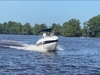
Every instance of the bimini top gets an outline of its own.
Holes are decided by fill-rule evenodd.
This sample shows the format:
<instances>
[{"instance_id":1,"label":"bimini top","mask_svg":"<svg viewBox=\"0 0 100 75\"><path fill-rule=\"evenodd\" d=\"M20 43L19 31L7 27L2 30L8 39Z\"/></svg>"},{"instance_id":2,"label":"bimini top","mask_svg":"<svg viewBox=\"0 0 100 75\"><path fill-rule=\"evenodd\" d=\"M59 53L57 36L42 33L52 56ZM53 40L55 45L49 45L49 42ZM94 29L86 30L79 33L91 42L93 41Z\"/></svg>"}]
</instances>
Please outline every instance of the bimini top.
<instances>
[{"instance_id":1,"label":"bimini top","mask_svg":"<svg viewBox=\"0 0 100 75\"><path fill-rule=\"evenodd\" d=\"M48 32L49 32L53 30L54 29L49 28L47 29L43 29L39 32L45 32L43 31Z\"/></svg>"},{"instance_id":2,"label":"bimini top","mask_svg":"<svg viewBox=\"0 0 100 75\"><path fill-rule=\"evenodd\" d=\"M45 31L46 32L50 32L54 29L50 28L46 28L48 29L43 29L38 32L38 34Z\"/></svg>"}]
</instances>

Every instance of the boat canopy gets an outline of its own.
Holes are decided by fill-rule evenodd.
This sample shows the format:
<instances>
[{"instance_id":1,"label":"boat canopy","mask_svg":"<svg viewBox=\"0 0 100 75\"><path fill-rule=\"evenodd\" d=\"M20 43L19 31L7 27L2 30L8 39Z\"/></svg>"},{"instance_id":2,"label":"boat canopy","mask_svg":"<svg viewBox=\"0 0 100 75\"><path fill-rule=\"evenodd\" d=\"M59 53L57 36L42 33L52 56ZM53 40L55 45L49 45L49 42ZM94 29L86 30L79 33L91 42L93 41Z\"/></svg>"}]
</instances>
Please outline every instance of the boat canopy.
<instances>
[{"instance_id":1,"label":"boat canopy","mask_svg":"<svg viewBox=\"0 0 100 75\"><path fill-rule=\"evenodd\" d=\"M50 32L54 29L50 28L45 28L47 29L43 29L38 32L37 35L41 33L42 32Z\"/></svg>"},{"instance_id":2,"label":"boat canopy","mask_svg":"<svg viewBox=\"0 0 100 75\"><path fill-rule=\"evenodd\" d=\"M48 32L49 32L53 30L54 29L49 28L47 29L42 29L41 32L45 32L43 31Z\"/></svg>"},{"instance_id":3,"label":"boat canopy","mask_svg":"<svg viewBox=\"0 0 100 75\"><path fill-rule=\"evenodd\" d=\"M50 28L46 28L48 29L43 29L38 32L38 34L42 32L50 32L54 29Z\"/></svg>"}]
</instances>

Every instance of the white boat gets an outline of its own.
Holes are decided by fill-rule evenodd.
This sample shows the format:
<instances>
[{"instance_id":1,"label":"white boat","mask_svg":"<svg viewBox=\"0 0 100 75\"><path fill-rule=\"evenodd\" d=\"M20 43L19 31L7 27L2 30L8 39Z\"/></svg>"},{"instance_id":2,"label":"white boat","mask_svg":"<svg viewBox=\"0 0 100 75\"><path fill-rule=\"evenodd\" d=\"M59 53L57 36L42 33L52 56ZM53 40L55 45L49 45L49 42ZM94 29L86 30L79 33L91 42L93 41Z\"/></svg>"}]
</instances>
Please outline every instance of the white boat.
<instances>
[{"instance_id":1,"label":"white boat","mask_svg":"<svg viewBox=\"0 0 100 75\"><path fill-rule=\"evenodd\" d=\"M55 35L51 36L47 35L47 36L43 38L43 37L38 40L36 44L37 46L41 46L47 51L54 51L56 48L58 40L58 37ZM46 31L44 32L49 32L49 33L53 30L51 29L44 29L40 31L42 32Z\"/></svg>"}]
</instances>

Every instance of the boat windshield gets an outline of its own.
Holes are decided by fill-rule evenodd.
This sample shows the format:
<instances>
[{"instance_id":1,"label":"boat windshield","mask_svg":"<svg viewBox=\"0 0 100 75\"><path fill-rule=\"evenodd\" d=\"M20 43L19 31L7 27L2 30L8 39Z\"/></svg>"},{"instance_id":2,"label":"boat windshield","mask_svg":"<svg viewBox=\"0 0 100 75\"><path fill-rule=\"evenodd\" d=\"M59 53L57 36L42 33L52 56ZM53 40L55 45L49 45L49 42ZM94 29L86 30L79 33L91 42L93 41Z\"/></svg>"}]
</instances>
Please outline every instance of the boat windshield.
<instances>
[{"instance_id":1,"label":"boat windshield","mask_svg":"<svg viewBox=\"0 0 100 75\"><path fill-rule=\"evenodd\" d=\"M41 32L43 38L46 37L50 37L55 36L54 31L51 31L54 29L49 28L47 29L41 29L43 30L39 31L39 34Z\"/></svg>"},{"instance_id":2,"label":"boat windshield","mask_svg":"<svg viewBox=\"0 0 100 75\"><path fill-rule=\"evenodd\" d=\"M48 37L50 37L55 36L54 32L43 32L42 35L43 38Z\"/></svg>"}]
</instances>

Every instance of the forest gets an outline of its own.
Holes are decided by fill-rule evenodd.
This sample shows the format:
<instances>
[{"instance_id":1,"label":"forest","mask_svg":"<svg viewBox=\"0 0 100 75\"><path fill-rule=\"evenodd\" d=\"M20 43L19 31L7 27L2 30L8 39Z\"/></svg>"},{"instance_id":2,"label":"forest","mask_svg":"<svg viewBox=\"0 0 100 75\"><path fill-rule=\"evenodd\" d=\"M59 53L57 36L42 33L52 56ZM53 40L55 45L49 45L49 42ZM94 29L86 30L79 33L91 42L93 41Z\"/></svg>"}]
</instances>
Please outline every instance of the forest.
<instances>
[{"instance_id":1,"label":"forest","mask_svg":"<svg viewBox=\"0 0 100 75\"><path fill-rule=\"evenodd\" d=\"M26 23L23 25L19 22L10 21L8 22L0 23L0 34L10 34L25 35L37 35L38 32L42 29L48 28L52 28L56 35L60 36L71 37L100 37L100 15L96 15L98 16L95 16L91 18L87 21L83 23L83 27L80 26L80 24L81 24L79 19L75 19L75 18L68 20L70 21L64 22L61 26L58 22L58 25L57 23L53 23L52 25L48 27L49 26L44 23L40 24L36 23L32 28L32 24L31 26L30 23Z\"/></svg>"}]
</instances>

